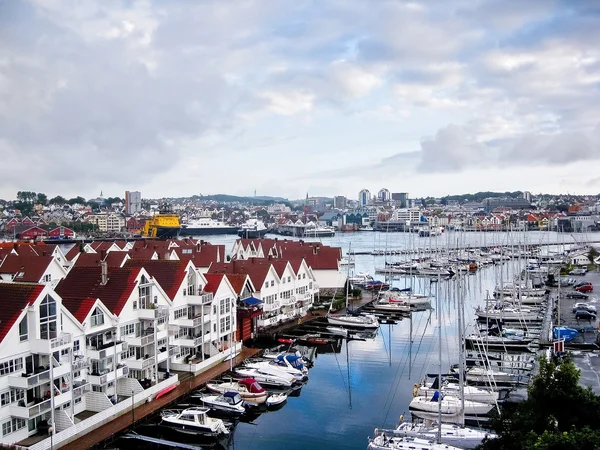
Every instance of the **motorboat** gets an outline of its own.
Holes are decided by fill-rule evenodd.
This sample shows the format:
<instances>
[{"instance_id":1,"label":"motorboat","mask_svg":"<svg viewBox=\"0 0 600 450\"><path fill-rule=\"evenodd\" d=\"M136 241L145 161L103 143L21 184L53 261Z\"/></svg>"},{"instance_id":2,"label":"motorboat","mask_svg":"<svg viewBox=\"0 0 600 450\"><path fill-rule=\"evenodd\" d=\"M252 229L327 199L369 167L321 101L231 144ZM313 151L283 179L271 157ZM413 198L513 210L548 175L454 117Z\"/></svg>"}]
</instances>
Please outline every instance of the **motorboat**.
<instances>
[{"instance_id":1,"label":"motorboat","mask_svg":"<svg viewBox=\"0 0 600 450\"><path fill-rule=\"evenodd\" d=\"M416 450L461 450L460 448L444 444L439 444L432 440L403 436L389 436L384 433L386 432L379 433L377 429L376 430L375 437L369 440L367 450Z\"/></svg>"},{"instance_id":2,"label":"motorboat","mask_svg":"<svg viewBox=\"0 0 600 450\"><path fill-rule=\"evenodd\" d=\"M492 439L497 436L493 433L469 427L466 427L453 424L440 423L421 423L401 422L396 429L385 432L397 436L413 437L430 440L435 440L440 432L442 444L457 446L463 449L473 449L482 443L484 439Z\"/></svg>"},{"instance_id":3,"label":"motorboat","mask_svg":"<svg viewBox=\"0 0 600 450\"><path fill-rule=\"evenodd\" d=\"M466 369L465 372L467 381L471 381L479 383L506 383L510 384L516 381L515 375L505 372L488 369L481 367L474 366ZM459 370L457 366L452 366L450 370L456 374Z\"/></svg>"},{"instance_id":4,"label":"motorboat","mask_svg":"<svg viewBox=\"0 0 600 450\"><path fill-rule=\"evenodd\" d=\"M264 373L276 376L281 376L290 375L294 377L296 381L306 381L308 375L300 369L296 369L290 365L280 365L273 361L248 360L244 363L244 367L263 371Z\"/></svg>"},{"instance_id":5,"label":"motorboat","mask_svg":"<svg viewBox=\"0 0 600 450\"><path fill-rule=\"evenodd\" d=\"M358 273L357 273L353 276L348 278L351 284L355 285L356 286L363 286L370 282L374 281L374 278L370 275L366 273L360 272Z\"/></svg>"},{"instance_id":6,"label":"motorboat","mask_svg":"<svg viewBox=\"0 0 600 450\"><path fill-rule=\"evenodd\" d=\"M406 313L413 311L415 309L408 304L397 302L379 301L373 305L373 308L378 311Z\"/></svg>"},{"instance_id":7,"label":"motorboat","mask_svg":"<svg viewBox=\"0 0 600 450\"><path fill-rule=\"evenodd\" d=\"M208 382L206 386L210 391L219 393L232 392L236 392L241 396L244 401L259 404L264 403L267 398L267 393L261 385L253 378L246 378L239 380L231 380L227 381L221 380L215 380Z\"/></svg>"},{"instance_id":8,"label":"motorboat","mask_svg":"<svg viewBox=\"0 0 600 450\"><path fill-rule=\"evenodd\" d=\"M385 291L380 294L380 299L381 303L387 302L388 303L399 303L408 305L415 308L420 307L430 307L430 301L428 296L420 294L415 294L410 292L402 291Z\"/></svg>"},{"instance_id":9,"label":"motorboat","mask_svg":"<svg viewBox=\"0 0 600 450\"><path fill-rule=\"evenodd\" d=\"M209 417L208 414L209 408L203 407L193 407L182 410L166 410L161 412L161 424L181 431L187 433L197 433L205 435L215 436L228 435L229 431L221 419Z\"/></svg>"},{"instance_id":10,"label":"motorboat","mask_svg":"<svg viewBox=\"0 0 600 450\"><path fill-rule=\"evenodd\" d=\"M348 330L344 328L340 327L331 326L327 326L326 329L327 332L332 334L333 335L337 336L346 337L348 336Z\"/></svg>"},{"instance_id":11,"label":"motorboat","mask_svg":"<svg viewBox=\"0 0 600 450\"><path fill-rule=\"evenodd\" d=\"M411 400L409 407L410 411L420 411L428 413L438 413L440 408L442 416L455 416L463 413L462 407L464 402L464 414L470 416L485 415L492 410L494 405L466 400L462 401L460 398L447 395L442 395L439 391L435 391L432 396L422 396L418 395Z\"/></svg>"},{"instance_id":12,"label":"motorboat","mask_svg":"<svg viewBox=\"0 0 600 450\"><path fill-rule=\"evenodd\" d=\"M270 394L265 402L266 406L271 407L281 405L287 401L288 396L286 393L280 392L282 393L274 393Z\"/></svg>"},{"instance_id":13,"label":"motorboat","mask_svg":"<svg viewBox=\"0 0 600 450\"><path fill-rule=\"evenodd\" d=\"M198 393L199 394L192 394L190 398L200 401L207 407L214 410L234 415L241 415L245 413L246 409L244 405L244 401L238 392L232 392L225 392L222 394L215 395Z\"/></svg>"},{"instance_id":14,"label":"motorboat","mask_svg":"<svg viewBox=\"0 0 600 450\"><path fill-rule=\"evenodd\" d=\"M276 372L275 370L262 367L260 368L254 368L242 366L234 369L234 372L241 377L246 378L252 378L259 382L262 385L284 388L288 388L295 384L296 380L296 376L285 373L282 371Z\"/></svg>"}]
</instances>

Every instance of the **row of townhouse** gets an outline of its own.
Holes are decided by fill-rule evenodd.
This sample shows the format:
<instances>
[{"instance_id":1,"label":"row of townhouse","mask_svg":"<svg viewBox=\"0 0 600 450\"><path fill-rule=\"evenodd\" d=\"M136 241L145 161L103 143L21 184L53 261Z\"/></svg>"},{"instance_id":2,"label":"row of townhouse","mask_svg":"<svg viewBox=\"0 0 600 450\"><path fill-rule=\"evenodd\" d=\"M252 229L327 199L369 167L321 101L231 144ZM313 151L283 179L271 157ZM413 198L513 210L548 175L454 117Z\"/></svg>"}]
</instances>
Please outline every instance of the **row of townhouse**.
<instances>
[{"instance_id":1,"label":"row of townhouse","mask_svg":"<svg viewBox=\"0 0 600 450\"><path fill-rule=\"evenodd\" d=\"M225 262L219 246L180 242L164 242L137 251L124 245L91 245L86 251L64 256L57 246L20 246L0 254L0 404L1 443L17 443L36 435L40 441L34 449L49 448L43 434L52 429L55 443L64 442L124 412L128 405L141 402L177 381L179 371L201 372L241 349L241 340L252 338L258 328L273 325L306 314L318 290L313 271L304 258L279 259L269 258Z\"/></svg>"}]
</instances>

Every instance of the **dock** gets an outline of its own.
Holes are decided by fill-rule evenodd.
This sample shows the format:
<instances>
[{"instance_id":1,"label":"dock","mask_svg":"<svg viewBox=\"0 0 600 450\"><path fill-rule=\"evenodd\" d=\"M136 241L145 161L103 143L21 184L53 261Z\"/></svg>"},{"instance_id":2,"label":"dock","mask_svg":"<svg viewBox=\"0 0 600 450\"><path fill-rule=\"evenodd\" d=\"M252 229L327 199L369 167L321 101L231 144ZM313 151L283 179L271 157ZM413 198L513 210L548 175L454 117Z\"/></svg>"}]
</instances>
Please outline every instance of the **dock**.
<instances>
[{"instance_id":1,"label":"dock","mask_svg":"<svg viewBox=\"0 0 600 450\"><path fill-rule=\"evenodd\" d=\"M131 414L123 414L110 422L94 430L61 447L61 449L70 450L79 450L85 448L91 448L110 438L116 437L115 435L124 431L133 429L136 423L155 413L162 408L172 403L181 397L186 395L191 391L204 385L209 381L227 372L230 367L230 362L226 361L214 366L203 372L197 375L182 379L175 389L160 398L144 404L132 409ZM263 349L245 348L233 359L232 365L239 364L248 358L253 357L261 353Z\"/></svg>"}]
</instances>

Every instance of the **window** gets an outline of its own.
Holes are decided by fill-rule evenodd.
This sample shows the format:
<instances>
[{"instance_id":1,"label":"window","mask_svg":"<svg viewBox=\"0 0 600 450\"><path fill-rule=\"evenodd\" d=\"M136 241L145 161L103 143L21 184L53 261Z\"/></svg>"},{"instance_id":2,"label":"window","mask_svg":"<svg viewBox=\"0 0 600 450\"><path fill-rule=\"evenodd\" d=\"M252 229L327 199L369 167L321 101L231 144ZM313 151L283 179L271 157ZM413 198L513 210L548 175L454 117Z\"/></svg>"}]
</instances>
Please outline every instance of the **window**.
<instances>
[{"instance_id":1,"label":"window","mask_svg":"<svg viewBox=\"0 0 600 450\"><path fill-rule=\"evenodd\" d=\"M19 330L20 342L22 342L28 340L28 329L27 316L25 316L21 321L19 324Z\"/></svg>"},{"instance_id":2,"label":"window","mask_svg":"<svg viewBox=\"0 0 600 450\"><path fill-rule=\"evenodd\" d=\"M2 423L2 435L5 436L20 429L25 427L26 423L25 419L14 418Z\"/></svg>"},{"instance_id":3,"label":"window","mask_svg":"<svg viewBox=\"0 0 600 450\"><path fill-rule=\"evenodd\" d=\"M145 309L150 307L151 293L151 286L145 276L142 276L140 282L140 287L138 288L139 294L139 309Z\"/></svg>"},{"instance_id":4,"label":"window","mask_svg":"<svg viewBox=\"0 0 600 450\"><path fill-rule=\"evenodd\" d=\"M288 283L289 282L291 282L291 278L289 275L287 278Z\"/></svg>"},{"instance_id":5,"label":"window","mask_svg":"<svg viewBox=\"0 0 600 450\"><path fill-rule=\"evenodd\" d=\"M125 336L129 335L134 334L135 330L135 324L133 323L122 325L120 331L121 332L121 336Z\"/></svg>"},{"instance_id":6,"label":"window","mask_svg":"<svg viewBox=\"0 0 600 450\"><path fill-rule=\"evenodd\" d=\"M24 399L25 395L25 391L20 389L10 389L0 394L0 406L5 406L11 403L13 403Z\"/></svg>"},{"instance_id":7,"label":"window","mask_svg":"<svg viewBox=\"0 0 600 450\"><path fill-rule=\"evenodd\" d=\"M302 275L302 279L305 279L306 274L303 273Z\"/></svg>"},{"instance_id":8,"label":"window","mask_svg":"<svg viewBox=\"0 0 600 450\"><path fill-rule=\"evenodd\" d=\"M45 275L44 276L44 282L51 282L51 274L47 274Z\"/></svg>"},{"instance_id":9,"label":"window","mask_svg":"<svg viewBox=\"0 0 600 450\"><path fill-rule=\"evenodd\" d=\"M93 312L91 316L91 327L94 327L99 326L104 324L104 315L102 311L99 307L96 307Z\"/></svg>"},{"instance_id":10,"label":"window","mask_svg":"<svg viewBox=\"0 0 600 450\"><path fill-rule=\"evenodd\" d=\"M265 288L268 288L269 286L269 282L267 282L269 281L265 282Z\"/></svg>"},{"instance_id":11,"label":"window","mask_svg":"<svg viewBox=\"0 0 600 450\"><path fill-rule=\"evenodd\" d=\"M73 351L75 352L79 352L80 350L80 341L78 340L74 340L73 343Z\"/></svg>"},{"instance_id":12,"label":"window","mask_svg":"<svg viewBox=\"0 0 600 450\"><path fill-rule=\"evenodd\" d=\"M0 376L9 374L15 372L23 370L23 362L22 358L17 358L12 360L11 360L0 363Z\"/></svg>"},{"instance_id":13,"label":"window","mask_svg":"<svg viewBox=\"0 0 600 450\"><path fill-rule=\"evenodd\" d=\"M231 309L231 302L229 298L228 298L224 300L225 304L225 313L230 313Z\"/></svg>"},{"instance_id":14,"label":"window","mask_svg":"<svg viewBox=\"0 0 600 450\"><path fill-rule=\"evenodd\" d=\"M176 320L178 319L187 317L188 314L187 313L188 309L185 307L183 308L181 308L174 311L174 319Z\"/></svg>"},{"instance_id":15,"label":"window","mask_svg":"<svg viewBox=\"0 0 600 450\"><path fill-rule=\"evenodd\" d=\"M224 315L225 313L225 300L221 300L220 303L219 309L219 313L220 315Z\"/></svg>"},{"instance_id":16,"label":"window","mask_svg":"<svg viewBox=\"0 0 600 450\"><path fill-rule=\"evenodd\" d=\"M56 338L57 334L56 317L56 302L50 295L46 295L40 306L40 338L46 340Z\"/></svg>"},{"instance_id":17,"label":"window","mask_svg":"<svg viewBox=\"0 0 600 450\"><path fill-rule=\"evenodd\" d=\"M274 280L271 280L270 286L273 287L274 285Z\"/></svg>"},{"instance_id":18,"label":"window","mask_svg":"<svg viewBox=\"0 0 600 450\"><path fill-rule=\"evenodd\" d=\"M285 284L286 283L286 279L284 276L282 279L282 283Z\"/></svg>"}]
</instances>

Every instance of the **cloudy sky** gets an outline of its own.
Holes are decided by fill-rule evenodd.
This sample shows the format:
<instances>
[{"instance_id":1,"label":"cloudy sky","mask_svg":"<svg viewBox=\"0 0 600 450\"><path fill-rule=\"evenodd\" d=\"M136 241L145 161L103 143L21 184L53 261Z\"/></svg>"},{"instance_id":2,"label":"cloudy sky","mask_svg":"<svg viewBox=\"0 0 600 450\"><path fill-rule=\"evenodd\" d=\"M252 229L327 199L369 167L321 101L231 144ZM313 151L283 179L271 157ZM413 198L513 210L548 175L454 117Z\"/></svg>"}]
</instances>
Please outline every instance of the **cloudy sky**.
<instances>
[{"instance_id":1,"label":"cloudy sky","mask_svg":"<svg viewBox=\"0 0 600 450\"><path fill-rule=\"evenodd\" d=\"M299 199L307 195L345 195L354 199L361 188L408 192L414 197L492 190L524 190L554 193L599 193L600 185L600 1L427 0L421 3L379 0L212 1L0 0L0 152L2 168L0 198L13 199L19 189L66 196L123 196L124 190L141 190L143 197L178 196L215 193L276 195Z\"/></svg>"}]
</instances>

